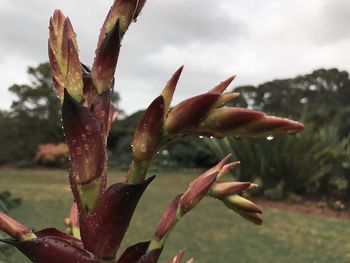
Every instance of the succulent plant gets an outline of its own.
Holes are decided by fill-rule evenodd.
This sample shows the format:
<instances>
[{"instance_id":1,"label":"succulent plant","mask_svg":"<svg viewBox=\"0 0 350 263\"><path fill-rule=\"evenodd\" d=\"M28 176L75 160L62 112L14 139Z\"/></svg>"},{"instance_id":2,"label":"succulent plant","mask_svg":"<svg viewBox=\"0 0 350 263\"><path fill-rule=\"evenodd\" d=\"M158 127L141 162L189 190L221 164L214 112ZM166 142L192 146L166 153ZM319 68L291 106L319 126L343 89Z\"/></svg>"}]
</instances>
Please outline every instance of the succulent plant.
<instances>
[{"instance_id":1,"label":"succulent plant","mask_svg":"<svg viewBox=\"0 0 350 263\"><path fill-rule=\"evenodd\" d=\"M167 239L178 221L207 196L217 199L246 219L256 224L262 224L261 210L253 203L240 195L242 191L255 185L249 182L232 182L221 179L230 169L234 169L238 162L229 162L229 155L213 167L201 175L190 184L187 190L175 197L161 218L152 238L148 241L138 243L126 249L119 259L116 259L116 253L124 237L137 204L147 187L156 177L148 177L148 168L160 149L188 132L197 136L211 136L220 138L230 135L255 137L262 136L275 136L279 134L295 133L303 129L303 124L291 120L270 116L254 110L230 107L222 107L225 103L235 98L238 93L223 93L235 77L230 77L205 93L188 99L171 108L170 104L183 67L179 68L170 79L161 93L148 107L136 128L132 143L133 151L133 158L125 181L107 187L107 162L106 147L109 130L117 114L110 102L114 84L114 76L120 49L120 44L131 22L135 21L145 3L145 0L116 0L110 10L102 27L98 41L95 59L91 68L80 62L75 34L69 19L60 10L56 10L50 20L49 43L49 55L56 92L62 103L62 117L64 131L70 154L69 180L75 201L71 208L70 217L64 220L69 227L69 233L50 228L35 232L11 218L4 213L0 213L0 229L8 234L12 239L0 240L16 247L32 261L37 263L114 262L118 263L145 262L149 263L157 262ZM180 262L184 252L180 250L178 254L168 262Z\"/></svg>"}]
</instances>

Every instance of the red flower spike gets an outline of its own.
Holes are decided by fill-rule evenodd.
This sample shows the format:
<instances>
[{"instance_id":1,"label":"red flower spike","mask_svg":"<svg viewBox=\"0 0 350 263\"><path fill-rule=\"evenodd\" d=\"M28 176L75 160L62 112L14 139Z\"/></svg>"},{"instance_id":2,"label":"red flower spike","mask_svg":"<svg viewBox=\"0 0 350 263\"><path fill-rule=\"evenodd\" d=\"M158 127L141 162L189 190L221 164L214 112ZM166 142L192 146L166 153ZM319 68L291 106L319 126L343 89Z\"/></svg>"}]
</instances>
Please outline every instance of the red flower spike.
<instances>
[{"instance_id":1,"label":"red flower spike","mask_svg":"<svg viewBox=\"0 0 350 263\"><path fill-rule=\"evenodd\" d=\"M182 213L186 213L195 207L199 202L209 191L212 186L215 182L218 174L228 159L229 156L223 159L223 160L193 181L190 185L188 189L182 196L180 199L179 205Z\"/></svg>"},{"instance_id":2,"label":"red flower spike","mask_svg":"<svg viewBox=\"0 0 350 263\"><path fill-rule=\"evenodd\" d=\"M226 89L236 77L235 75L233 76L232 76L225 80L221 82L216 86L210 90L209 89L208 93L223 93Z\"/></svg>"},{"instance_id":3,"label":"red flower spike","mask_svg":"<svg viewBox=\"0 0 350 263\"><path fill-rule=\"evenodd\" d=\"M65 89L64 102L62 106L62 115L64 130L67 142L71 155L71 163L70 180L73 192L78 204L79 210L89 209L93 207L98 197L105 188L106 180L106 152L104 138L103 128L101 123L96 116L87 108L81 105L72 98Z\"/></svg>"},{"instance_id":4,"label":"red flower spike","mask_svg":"<svg viewBox=\"0 0 350 263\"><path fill-rule=\"evenodd\" d=\"M176 134L181 133L187 131L192 127L196 127L199 122L218 99L221 95L218 93L206 93L201 95L193 97L182 102L177 105L170 111L166 120L165 127L167 132L171 134Z\"/></svg>"},{"instance_id":5,"label":"red flower spike","mask_svg":"<svg viewBox=\"0 0 350 263\"><path fill-rule=\"evenodd\" d=\"M0 230L3 231L16 240L25 240L32 239L36 238L35 234L27 227L13 219L4 213L0 211Z\"/></svg>"},{"instance_id":6,"label":"red flower spike","mask_svg":"<svg viewBox=\"0 0 350 263\"><path fill-rule=\"evenodd\" d=\"M216 198L220 199L226 196L235 194L239 193L248 188L252 185L251 184L250 182L224 182L220 183L213 184L210 195Z\"/></svg>"},{"instance_id":7,"label":"red flower spike","mask_svg":"<svg viewBox=\"0 0 350 263\"><path fill-rule=\"evenodd\" d=\"M97 89L98 93L102 93L102 92L110 87L113 80L118 59L119 55L120 47L120 36L119 32L120 20L118 20L110 32L108 32L104 39L96 50L96 54L94 62L91 70L91 74L94 84Z\"/></svg>"},{"instance_id":8,"label":"red flower spike","mask_svg":"<svg viewBox=\"0 0 350 263\"><path fill-rule=\"evenodd\" d=\"M84 249L80 247L75 246L74 243L69 240L60 237L54 236L42 236L44 237L39 237L33 240L18 241L10 240L0 240L3 242L10 244L14 246L18 249L32 261L36 263L63 263L78 263L76 262L85 263L102 263L102 261Z\"/></svg>"},{"instance_id":9,"label":"red flower spike","mask_svg":"<svg viewBox=\"0 0 350 263\"><path fill-rule=\"evenodd\" d=\"M120 244L129 225L131 218L139 200L148 185L154 178L154 176L139 184L130 184L120 183L110 186L103 194L98 201L93 211L88 213L84 212L80 214L80 226L82 239L85 248L92 252L97 256L103 259L109 259L113 258Z\"/></svg>"},{"instance_id":10,"label":"red flower spike","mask_svg":"<svg viewBox=\"0 0 350 263\"><path fill-rule=\"evenodd\" d=\"M115 0L113 5L110 10L105 20L100 32L98 43L98 47L100 46L104 39L106 35L111 31L115 24L119 18L120 24L120 34L121 38L122 38L132 21L136 19L139 14L145 3L145 0Z\"/></svg>"},{"instance_id":11,"label":"red flower spike","mask_svg":"<svg viewBox=\"0 0 350 263\"><path fill-rule=\"evenodd\" d=\"M171 202L166 211L163 215L160 221L157 226L156 231L154 235L158 240L160 240L167 236L171 230L173 226L177 221L178 220L177 215L177 210L179 205L180 199L182 195L180 194Z\"/></svg>"},{"instance_id":12,"label":"red flower spike","mask_svg":"<svg viewBox=\"0 0 350 263\"><path fill-rule=\"evenodd\" d=\"M142 257L146 252L150 242L148 241L149 242L144 242L138 243L134 245L127 248L123 253L116 263L134 263Z\"/></svg>"},{"instance_id":13,"label":"red flower spike","mask_svg":"<svg viewBox=\"0 0 350 263\"><path fill-rule=\"evenodd\" d=\"M169 81L167 83L161 94L163 96L164 100L164 116L166 119L167 114L169 110L170 106L176 87L184 66L181 66L173 75Z\"/></svg>"},{"instance_id":14,"label":"red flower spike","mask_svg":"<svg viewBox=\"0 0 350 263\"><path fill-rule=\"evenodd\" d=\"M147 161L151 160L156 153L161 134L161 131L163 127L164 105L164 100L162 96L158 96L150 105L147 109L136 127L132 144L134 158L139 161Z\"/></svg>"},{"instance_id":15,"label":"red flower spike","mask_svg":"<svg viewBox=\"0 0 350 263\"><path fill-rule=\"evenodd\" d=\"M182 259L184 255L184 251L185 253L184 249L183 249L179 251L176 256L168 261L168 263L181 263Z\"/></svg>"},{"instance_id":16,"label":"red flower spike","mask_svg":"<svg viewBox=\"0 0 350 263\"><path fill-rule=\"evenodd\" d=\"M148 252L139 259L136 263L157 263L163 248L157 248L159 249L154 249Z\"/></svg>"}]
</instances>

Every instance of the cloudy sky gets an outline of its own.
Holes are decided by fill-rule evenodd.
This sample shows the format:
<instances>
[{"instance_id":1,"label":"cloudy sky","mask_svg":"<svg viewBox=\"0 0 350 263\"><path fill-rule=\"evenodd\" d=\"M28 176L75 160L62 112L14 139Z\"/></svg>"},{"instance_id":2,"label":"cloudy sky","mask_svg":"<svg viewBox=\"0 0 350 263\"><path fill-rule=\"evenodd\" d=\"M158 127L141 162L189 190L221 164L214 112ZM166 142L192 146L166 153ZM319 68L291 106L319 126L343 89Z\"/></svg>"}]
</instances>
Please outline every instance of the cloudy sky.
<instances>
[{"instance_id":1,"label":"cloudy sky","mask_svg":"<svg viewBox=\"0 0 350 263\"><path fill-rule=\"evenodd\" d=\"M149 0L136 24L132 24L124 39L116 75L116 88L121 96L121 107L128 113L144 108L157 96L170 76L183 63L185 68L175 96L175 102L200 93L233 74L238 76L232 87L244 84L256 84L276 78L292 77L322 67L336 67L350 71L350 0L344 0L218 0ZM7 109L13 100L7 89L11 84L28 82L26 68L47 60L48 19L55 9L59 8L70 18L77 34L81 60L88 65L92 63L99 29L110 6L113 1L83 0L0 0L0 109Z\"/></svg>"}]
</instances>

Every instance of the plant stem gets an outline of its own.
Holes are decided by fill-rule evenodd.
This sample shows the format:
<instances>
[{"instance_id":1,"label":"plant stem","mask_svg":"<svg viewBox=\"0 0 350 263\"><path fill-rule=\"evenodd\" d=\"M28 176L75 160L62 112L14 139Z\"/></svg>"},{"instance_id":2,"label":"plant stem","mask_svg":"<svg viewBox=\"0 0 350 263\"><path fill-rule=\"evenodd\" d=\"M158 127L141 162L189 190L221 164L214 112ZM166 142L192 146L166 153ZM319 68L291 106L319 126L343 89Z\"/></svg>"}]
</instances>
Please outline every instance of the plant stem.
<instances>
[{"instance_id":1,"label":"plant stem","mask_svg":"<svg viewBox=\"0 0 350 263\"><path fill-rule=\"evenodd\" d=\"M150 161L141 161L134 159L133 159L130 165L127 178L126 181L127 183L134 184L142 183L145 179L150 163Z\"/></svg>"}]
</instances>

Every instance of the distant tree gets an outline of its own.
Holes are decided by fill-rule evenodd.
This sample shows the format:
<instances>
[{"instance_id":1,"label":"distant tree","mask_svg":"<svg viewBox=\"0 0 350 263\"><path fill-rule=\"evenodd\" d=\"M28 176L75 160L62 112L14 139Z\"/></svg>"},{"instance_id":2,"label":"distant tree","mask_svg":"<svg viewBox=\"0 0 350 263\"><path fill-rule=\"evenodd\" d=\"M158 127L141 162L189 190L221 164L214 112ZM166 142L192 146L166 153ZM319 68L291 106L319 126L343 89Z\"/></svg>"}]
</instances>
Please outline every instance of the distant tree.
<instances>
[{"instance_id":1,"label":"distant tree","mask_svg":"<svg viewBox=\"0 0 350 263\"><path fill-rule=\"evenodd\" d=\"M62 129L60 107L60 103L56 96L53 86L51 71L49 63L42 63L35 67L29 67L27 72L31 80L30 84L15 84L9 87L9 91L14 94L16 98L12 103L10 111L6 112L0 112L0 126L5 128L0 129L0 165L9 162L26 164L29 162L34 161L36 149L39 144L64 142L64 138L62 134ZM113 101L116 106L119 100L119 96L116 91L113 96Z\"/></svg>"},{"instance_id":2,"label":"distant tree","mask_svg":"<svg viewBox=\"0 0 350 263\"><path fill-rule=\"evenodd\" d=\"M319 69L314 71L310 74L301 75L295 78L289 79L281 79L270 81L256 86L245 86L239 87L235 90L241 93L241 101L233 102L240 106L249 106L256 109L272 113L284 114L286 116L300 117L306 106L308 113L308 119L323 122L327 121L343 110L344 107L348 106L348 98L350 98L350 80L348 71L341 71L335 69Z\"/></svg>"}]
</instances>

